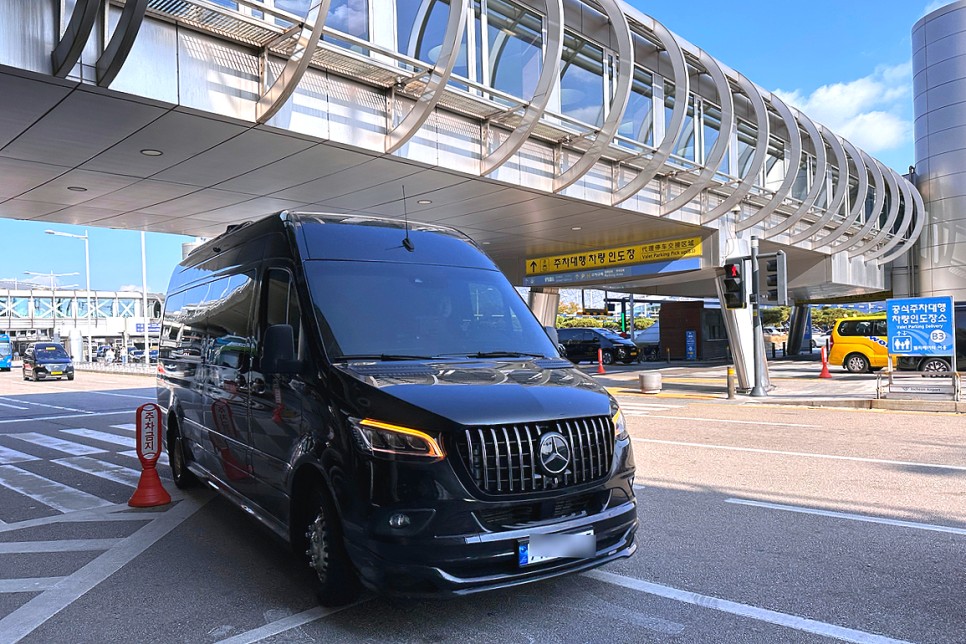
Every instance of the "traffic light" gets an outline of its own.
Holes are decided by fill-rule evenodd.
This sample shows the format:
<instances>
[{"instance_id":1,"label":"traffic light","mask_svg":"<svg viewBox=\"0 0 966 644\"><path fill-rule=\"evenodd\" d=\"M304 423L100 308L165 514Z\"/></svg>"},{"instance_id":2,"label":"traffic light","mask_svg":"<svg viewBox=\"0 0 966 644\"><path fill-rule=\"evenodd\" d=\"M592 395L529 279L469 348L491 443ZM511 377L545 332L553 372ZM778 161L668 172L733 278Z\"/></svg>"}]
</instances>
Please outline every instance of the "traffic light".
<instances>
[{"instance_id":1,"label":"traffic light","mask_svg":"<svg viewBox=\"0 0 966 644\"><path fill-rule=\"evenodd\" d=\"M728 309L742 309L747 307L748 303L748 283L744 278L744 261L725 262L724 269L723 289L724 293L724 306Z\"/></svg>"},{"instance_id":2,"label":"traffic light","mask_svg":"<svg viewBox=\"0 0 966 644\"><path fill-rule=\"evenodd\" d=\"M763 264L764 269L761 273L759 285L759 292L760 302L778 305L788 305L786 262L785 253L780 251L772 256L764 259Z\"/></svg>"}]
</instances>

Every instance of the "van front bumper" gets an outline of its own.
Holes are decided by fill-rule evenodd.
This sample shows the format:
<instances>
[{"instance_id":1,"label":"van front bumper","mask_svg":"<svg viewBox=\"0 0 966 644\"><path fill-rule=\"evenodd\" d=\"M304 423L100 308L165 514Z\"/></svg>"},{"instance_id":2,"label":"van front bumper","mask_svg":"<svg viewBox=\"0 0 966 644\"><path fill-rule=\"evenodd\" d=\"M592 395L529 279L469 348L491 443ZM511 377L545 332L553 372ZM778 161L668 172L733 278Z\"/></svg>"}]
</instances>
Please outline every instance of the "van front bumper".
<instances>
[{"instance_id":1,"label":"van front bumper","mask_svg":"<svg viewBox=\"0 0 966 644\"><path fill-rule=\"evenodd\" d=\"M367 540L347 538L347 548L364 584L373 590L411 596L461 595L510 587L594 568L618 559L629 557L636 551L634 536L638 524L636 500L632 498L622 504L607 508L595 514L509 530L419 539ZM587 558L561 558L523 566L519 562L520 545L536 534L578 534L592 529L597 543L595 555Z\"/></svg>"}]
</instances>

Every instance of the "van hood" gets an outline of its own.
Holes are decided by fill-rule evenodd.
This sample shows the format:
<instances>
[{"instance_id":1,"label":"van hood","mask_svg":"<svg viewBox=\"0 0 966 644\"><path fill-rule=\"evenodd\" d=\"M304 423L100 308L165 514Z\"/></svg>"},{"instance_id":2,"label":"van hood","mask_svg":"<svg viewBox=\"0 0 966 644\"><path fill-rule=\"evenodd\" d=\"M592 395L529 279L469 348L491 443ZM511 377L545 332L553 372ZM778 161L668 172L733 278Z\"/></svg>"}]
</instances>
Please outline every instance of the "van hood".
<instances>
[{"instance_id":1,"label":"van hood","mask_svg":"<svg viewBox=\"0 0 966 644\"><path fill-rule=\"evenodd\" d=\"M461 425L494 425L611 414L611 399L603 386L565 360L555 359L514 360L510 361L478 360L434 362L351 362L338 369L377 390L378 394L371 396L371 412L377 416L382 404L387 405L387 413L392 414L390 397Z\"/></svg>"}]
</instances>

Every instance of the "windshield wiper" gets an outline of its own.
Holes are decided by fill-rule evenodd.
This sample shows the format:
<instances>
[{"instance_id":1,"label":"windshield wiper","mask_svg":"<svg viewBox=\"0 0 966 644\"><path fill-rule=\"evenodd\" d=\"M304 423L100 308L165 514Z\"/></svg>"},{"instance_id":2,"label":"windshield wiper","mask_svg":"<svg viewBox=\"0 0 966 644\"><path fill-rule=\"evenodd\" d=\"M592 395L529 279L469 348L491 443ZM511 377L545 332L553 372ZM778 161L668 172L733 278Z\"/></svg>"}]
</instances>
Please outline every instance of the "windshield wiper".
<instances>
[{"instance_id":1,"label":"windshield wiper","mask_svg":"<svg viewBox=\"0 0 966 644\"><path fill-rule=\"evenodd\" d=\"M459 354L444 354L436 357L452 357L461 356L476 358L501 358L505 357L509 358L516 357L521 357L542 358L547 357L542 354L513 351L494 351L482 352L483 351L475 353Z\"/></svg>"},{"instance_id":2,"label":"windshield wiper","mask_svg":"<svg viewBox=\"0 0 966 644\"><path fill-rule=\"evenodd\" d=\"M334 361L339 362L345 362L357 360L401 361L410 360L431 360L431 356L412 355L400 354L356 354L354 355L345 355L341 356Z\"/></svg>"}]
</instances>

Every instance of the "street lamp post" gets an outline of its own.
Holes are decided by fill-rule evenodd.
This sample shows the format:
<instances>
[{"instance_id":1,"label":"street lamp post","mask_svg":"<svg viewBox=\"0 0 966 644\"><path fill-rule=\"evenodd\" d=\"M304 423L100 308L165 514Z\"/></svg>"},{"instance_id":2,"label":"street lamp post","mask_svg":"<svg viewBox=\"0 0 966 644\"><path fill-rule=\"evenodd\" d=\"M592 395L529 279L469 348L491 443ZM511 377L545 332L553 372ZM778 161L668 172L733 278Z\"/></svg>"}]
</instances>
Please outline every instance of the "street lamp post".
<instances>
[{"instance_id":1,"label":"street lamp post","mask_svg":"<svg viewBox=\"0 0 966 644\"><path fill-rule=\"evenodd\" d=\"M87 304L86 317L88 337L88 361L93 362L93 344L92 340L93 332L91 302L90 291L91 293L90 275L89 239L87 229L83 235L79 235L48 229L44 233L53 235L67 237L84 240L85 248L86 293L86 300Z\"/></svg>"}]
</instances>

